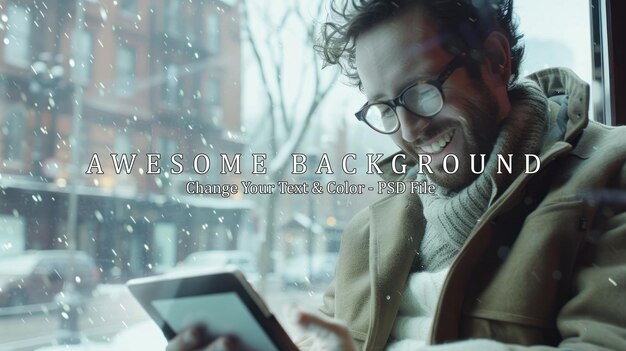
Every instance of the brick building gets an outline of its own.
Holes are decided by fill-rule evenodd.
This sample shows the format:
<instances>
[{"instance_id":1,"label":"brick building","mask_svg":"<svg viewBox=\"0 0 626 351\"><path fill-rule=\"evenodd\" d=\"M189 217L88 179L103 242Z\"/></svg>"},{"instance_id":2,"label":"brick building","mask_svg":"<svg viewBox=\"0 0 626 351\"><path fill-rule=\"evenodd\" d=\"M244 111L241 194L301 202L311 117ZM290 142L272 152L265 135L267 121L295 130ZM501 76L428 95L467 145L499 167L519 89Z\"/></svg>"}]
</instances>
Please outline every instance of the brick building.
<instances>
[{"instance_id":1,"label":"brick building","mask_svg":"<svg viewBox=\"0 0 626 351\"><path fill-rule=\"evenodd\" d=\"M235 175L222 175L214 166L206 175L190 172L193 155L206 154L215 162L220 152L231 154L242 150L238 135L240 128L240 28L236 1L168 1L138 0L78 1L2 0L0 4L0 31L4 39L0 46L0 215L0 254L24 250L75 247L95 256L106 276L115 266L127 276L141 275L170 266L191 251L212 248L235 248L240 220L251 204L243 197L198 196L186 194L185 183L191 179L206 183L235 182ZM111 153L131 155L137 153L136 162L130 174L115 174ZM68 205L71 192L78 194L77 234L68 233ZM148 174L147 153L160 153L161 174ZM175 175L168 171L173 166L169 156L176 153L182 153L185 172ZM102 174L85 174L95 153L101 162ZM77 26L76 19L84 18L83 25ZM78 166L78 172L72 171L72 161Z\"/></svg>"}]
</instances>

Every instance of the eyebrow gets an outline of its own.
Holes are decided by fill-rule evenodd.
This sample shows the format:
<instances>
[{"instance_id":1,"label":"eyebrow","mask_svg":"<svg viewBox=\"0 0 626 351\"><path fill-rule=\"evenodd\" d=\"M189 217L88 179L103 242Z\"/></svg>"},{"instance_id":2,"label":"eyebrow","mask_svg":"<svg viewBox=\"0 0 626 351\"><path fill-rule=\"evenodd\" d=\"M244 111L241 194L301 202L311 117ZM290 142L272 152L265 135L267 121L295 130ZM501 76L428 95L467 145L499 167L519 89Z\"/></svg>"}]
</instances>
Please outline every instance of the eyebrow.
<instances>
[{"instance_id":1,"label":"eyebrow","mask_svg":"<svg viewBox=\"0 0 626 351\"><path fill-rule=\"evenodd\" d=\"M390 98L386 98L383 94L378 94L374 96L371 100L366 98L369 104L385 102L397 97L401 92L409 86L417 82L421 81L425 81L429 79L427 75L421 74L417 76L402 82L398 91L394 96Z\"/></svg>"}]
</instances>

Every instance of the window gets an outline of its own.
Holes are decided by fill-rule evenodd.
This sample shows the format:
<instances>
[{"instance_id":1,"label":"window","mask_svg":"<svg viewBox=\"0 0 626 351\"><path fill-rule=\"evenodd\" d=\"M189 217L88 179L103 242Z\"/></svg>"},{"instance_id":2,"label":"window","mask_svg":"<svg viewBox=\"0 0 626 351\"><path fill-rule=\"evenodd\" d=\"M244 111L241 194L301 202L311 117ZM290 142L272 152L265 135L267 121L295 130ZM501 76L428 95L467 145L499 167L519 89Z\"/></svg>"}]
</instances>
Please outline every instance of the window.
<instances>
[{"instance_id":1,"label":"window","mask_svg":"<svg viewBox=\"0 0 626 351\"><path fill-rule=\"evenodd\" d=\"M217 13L211 12L207 17L206 21L206 25L207 35L206 33L207 41L207 46L209 53L214 54L218 53L221 47L220 28L220 17Z\"/></svg>"},{"instance_id":2,"label":"window","mask_svg":"<svg viewBox=\"0 0 626 351\"><path fill-rule=\"evenodd\" d=\"M72 54L74 62L73 65L73 80L78 83L84 85L88 83L91 78L93 61L92 50L93 40L90 32L83 30L78 30L74 34L72 49Z\"/></svg>"},{"instance_id":3,"label":"window","mask_svg":"<svg viewBox=\"0 0 626 351\"><path fill-rule=\"evenodd\" d=\"M524 1L517 1L515 10L519 18L520 24L520 30L524 35L524 40L526 47L526 51L522 68L523 73L530 73L543 68L558 66L564 66L570 68L579 74L583 80L590 82L592 66L591 61L589 0L553 0L548 2L539 0L526 0ZM567 7L567 16L553 16L554 11L562 10ZM542 11L536 11L540 7L544 7Z\"/></svg>"},{"instance_id":4,"label":"window","mask_svg":"<svg viewBox=\"0 0 626 351\"><path fill-rule=\"evenodd\" d=\"M170 137L164 136L158 139L157 152L160 154L165 156L162 162L162 167L167 173L171 169L173 165L169 156L175 154L178 150L178 146L175 140Z\"/></svg>"},{"instance_id":5,"label":"window","mask_svg":"<svg viewBox=\"0 0 626 351\"><path fill-rule=\"evenodd\" d=\"M16 162L22 162L23 160L26 132L26 125L27 111L23 104L15 104L7 106L5 114L5 121L2 128L3 140L3 156L5 160Z\"/></svg>"},{"instance_id":6,"label":"window","mask_svg":"<svg viewBox=\"0 0 626 351\"><path fill-rule=\"evenodd\" d=\"M626 56L624 48L624 32L624 22L620 19L624 11L624 2L614 1L591 0L593 53L593 59L594 69L593 73L594 79L595 96L602 96L603 99L593 99L597 107L595 111L596 119L610 125L626 125L626 102L623 98L626 84L626 71L622 63L626 61Z\"/></svg>"},{"instance_id":7,"label":"window","mask_svg":"<svg viewBox=\"0 0 626 351\"><path fill-rule=\"evenodd\" d=\"M26 235L24 219L22 217L18 217L5 215L0 215L0 256L8 254L18 254L24 250L26 246Z\"/></svg>"},{"instance_id":8,"label":"window","mask_svg":"<svg viewBox=\"0 0 626 351\"><path fill-rule=\"evenodd\" d=\"M164 26L165 32L169 35L176 37L180 36L182 34L180 29L181 27L181 7L179 1L167 1L165 7L165 21Z\"/></svg>"},{"instance_id":9,"label":"window","mask_svg":"<svg viewBox=\"0 0 626 351\"><path fill-rule=\"evenodd\" d=\"M172 106L179 106L179 70L177 64L170 64L165 66L163 75L164 79L162 86L162 93L161 95L165 103Z\"/></svg>"},{"instance_id":10,"label":"window","mask_svg":"<svg viewBox=\"0 0 626 351\"><path fill-rule=\"evenodd\" d=\"M522 76L529 74L541 69L558 66L570 68L575 72L586 82L592 84L592 63L590 23L590 9L588 0L554 0L550 1L534 0L525 0L515 2L515 10L520 20L520 30L524 35L524 40L526 47L524 58L520 72ZM567 16L554 16L553 14L562 11L567 7ZM597 93L592 85L592 97ZM541 12L536 10L542 8ZM592 112L594 107L590 106Z\"/></svg>"},{"instance_id":11,"label":"window","mask_svg":"<svg viewBox=\"0 0 626 351\"><path fill-rule=\"evenodd\" d=\"M129 154L133 152L132 149L132 144L131 140L130 135L125 133L121 131L117 133L113 150L114 153L121 154Z\"/></svg>"},{"instance_id":12,"label":"window","mask_svg":"<svg viewBox=\"0 0 626 351\"><path fill-rule=\"evenodd\" d=\"M217 125L221 125L223 117L222 100L222 95L221 80L213 78L208 81L207 86L207 92L206 97L208 104L208 117L212 124Z\"/></svg>"},{"instance_id":13,"label":"window","mask_svg":"<svg viewBox=\"0 0 626 351\"><path fill-rule=\"evenodd\" d=\"M137 0L118 0L118 2L119 6L123 13L128 14L136 14L137 12Z\"/></svg>"},{"instance_id":14,"label":"window","mask_svg":"<svg viewBox=\"0 0 626 351\"><path fill-rule=\"evenodd\" d=\"M118 47L117 64L117 68L116 91L119 96L133 96L135 89L135 71L136 59L134 50L125 46Z\"/></svg>"},{"instance_id":15,"label":"window","mask_svg":"<svg viewBox=\"0 0 626 351\"><path fill-rule=\"evenodd\" d=\"M78 1L0 0L0 139L0 260L9 254L24 257L56 249L81 250L94 261L96 269L65 287L80 287L92 282L82 300L77 324L85 349L128 350L164 350L166 341L157 327L136 305L124 285L129 279L179 271L186 257L202 251L229 250L228 256L214 264L224 266L229 258L241 263L271 310L280 312L285 303L296 302L312 309L319 307L321 295L332 278L343 231L354 214L387 194L378 194L379 175L368 174L368 153L390 155L397 151L393 141L356 122L354 112L365 102L358 90L341 84L347 79L335 77L334 67L321 68L319 58L312 52L309 31L326 18L328 0L298 1L236 0L83 0L85 7L77 7ZM527 49L520 75L526 75L549 66L567 65L588 82L591 78L588 0L516 0L516 8ZM62 290L51 290L42 282L10 292L27 291L31 300L7 300L7 281L0 275L0 350L47 350L60 347L57 340L76 319L54 299ZM66 72L61 83L48 85L52 98L24 100L33 73L29 66L45 51L54 59L62 55ZM32 144L49 147L44 179L32 174ZM360 194L329 194L329 182L367 185ZM307 155L305 175L293 174L293 154ZM148 154L160 153L157 165L162 174L148 174ZM326 153L334 174L313 174ZM103 174L85 174L96 154ZM275 180L310 185L306 188L281 189ZM603 277L606 290L626 282ZM81 14L87 24L77 33L74 20ZM325 187L322 194L314 194L314 181ZM323 10L320 18L311 16L318 6ZM347 176L341 166L357 171ZM236 250L251 259L237 259Z\"/></svg>"},{"instance_id":16,"label":"window","mask_svg":"<svg viewBox=\"0 0 626 351\"><path fill-rule=\"evenodd\" d=\"M27 67L31 64L30 47L31 21L31 14L28 8L10 3L8 7L7 15L8 21L6 25L6 33L4 39L5 47L4 54L4 58L7 63L21 67Z\"/></svg>"},{"instance_id":17,"label":"window","mask_svg":"<svg viewBox=\"0 0 626 351\"><path fill-rule=\"evenodd\" d=\"M158 147L157 145L158 152L164 155L169 155L173 154L177 152L178 148L176 141L172 138L170 137L164 136L160 138L159 137L158 143Z\"/></svg>"},{"instance_id":18,"label":"window","mask_svg":"<svg viewBox=\"0 0 626 351\"><path fill-rule=\"evenodd\" d=\"M209 106L221 106L222 101L221 92L222 91L221 86L221 80L213 78L208 81L207 98Z\"/></svg>"},{"instance_id":19,"label":"window","mask_svg":"<svg viewBox=\"0 0 626 351\"><path fill-rule=\"evenodd\" d=\"M173 223L162 222L155 224L153 239L153 249L155 253L155 264L157 272L164 272L176 265L176 225Z\"/></svg>"}]
</instances>

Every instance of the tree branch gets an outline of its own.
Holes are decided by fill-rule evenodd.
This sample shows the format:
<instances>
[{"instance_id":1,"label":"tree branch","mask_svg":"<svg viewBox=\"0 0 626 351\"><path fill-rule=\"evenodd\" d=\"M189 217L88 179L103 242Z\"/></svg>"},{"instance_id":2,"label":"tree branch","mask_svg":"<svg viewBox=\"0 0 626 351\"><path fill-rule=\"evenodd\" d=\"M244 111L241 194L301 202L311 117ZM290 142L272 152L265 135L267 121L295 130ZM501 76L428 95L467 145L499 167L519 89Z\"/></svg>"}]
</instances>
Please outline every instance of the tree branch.
<instances>
[{"instance_id":1,"label":"tree branch","mask_svg":"<svg viewBox=\"0 0 626 351\"><path fill-rule=\"evenodd\" d=\"M270 147L272 155L276 155L278 152L278 148L276 138L275 104L268 81L267 77L263 68L263 61L259 52L256 42L253 37L252 31L250 30L250 26L248 14L248 0L242 0L242 15L244 26L244 31L248 34L247 39L251 46L255 60L258 66L261 75L262 83L265 88L265 93L269 104L268 108L271 121L271 134Z\"/></svg>"}]
</instances>

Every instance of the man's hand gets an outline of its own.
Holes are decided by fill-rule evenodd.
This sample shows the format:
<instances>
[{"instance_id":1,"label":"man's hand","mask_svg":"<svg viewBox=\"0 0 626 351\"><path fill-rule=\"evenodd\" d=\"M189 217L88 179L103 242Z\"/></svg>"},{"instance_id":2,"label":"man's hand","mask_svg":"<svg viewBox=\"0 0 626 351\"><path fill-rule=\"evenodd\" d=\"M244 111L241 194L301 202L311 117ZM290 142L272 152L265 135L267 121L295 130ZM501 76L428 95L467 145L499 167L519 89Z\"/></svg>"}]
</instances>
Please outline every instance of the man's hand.
<instances>
[{"instance_id":1,"label":"man's hand","mask_svg":"<svg viewBox=\"0 0 626 351\"><path fill-rule=\"evenodd\" d=\"M302 330L302 331L313 339L311 350L314 351L320 350L329 351L356 351L356 347L351 337L347 327L340 321L317 313L309 312L296 308L294 315L295 322Z\"/></svg>"},{"instance_id":2,"label":"man's hand","mask_svg":"<svg viewBox=\"0 0 626 351\"><path fill-rule=\"evenodd\" d=\"M351 338L346 326L337 320L315 313L305 311L295 308L292 313L292 319L301 329L305 334L312 338L312 345L311 350L340 351L356 351L356 348ZM236 338L230 336L214 337L210 336L210 332L200 326L196 326L184 331L171 340L167 347L167 351L193 351L197 350L216 351L220 350L237 351L243 351L244 349L238 345Z\"/></svg>"}]
</instances>

